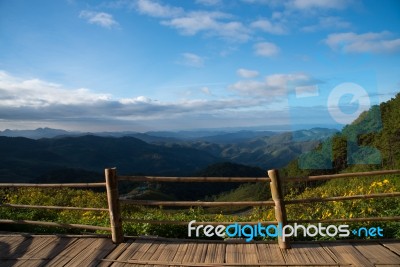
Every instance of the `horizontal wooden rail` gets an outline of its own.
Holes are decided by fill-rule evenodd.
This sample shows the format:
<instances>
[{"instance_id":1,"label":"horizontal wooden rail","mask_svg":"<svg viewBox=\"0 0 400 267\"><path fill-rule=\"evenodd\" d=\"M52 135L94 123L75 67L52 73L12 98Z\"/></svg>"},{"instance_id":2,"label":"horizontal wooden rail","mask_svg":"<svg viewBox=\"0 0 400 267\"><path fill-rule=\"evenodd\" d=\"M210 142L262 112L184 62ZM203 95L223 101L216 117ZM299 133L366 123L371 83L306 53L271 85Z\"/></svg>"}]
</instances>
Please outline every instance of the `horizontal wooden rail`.
<instances>
[{"instance_id":1,"label":"horizontal wooden rail","mask_svg":"<svg viewBox=\"0 0 400 267\"><path fill-rule=\"evenodd\" d=\"M400 223L400 216L393 216L389 217L374 217L358 218L354 218L334 219L319 219L299 220L289 220L288 223L331 223L350 222L357 222L376 221L399 221Z\"/></svg>"},{"instance_id":2,"label":"horizontal wooden rail","mask_svg":"<svg viewBox=\"0 0 400 267\"><path fill-rule=\"evenodd\" d=\"M40 209L45 209L64 210L70 210L89 211L97 211L108 212L108 209L104 208L94 208L80 207L76 207L56 206L49 206L31 205L11 204L0 204L0 207L20 208Z\"/></svg>"},{"instance_id":3,"label":"horizontal wooden rail","mask_svg":"<svg viewBox=\"0 0 400 267\"><path fill-rule=\"evenodd\" d=\"M328 180L340 178L348 178L355 177L368 176L385 175L396 174L400 174L400 170L385 170L383 171L374 171L366 172L350 173L346 173L327 175L310 176L302 177L285 178L284 181L285 183L292 182L304 182L309 181Z\"/></svg>"},{"instance_id":4,"label":"horizontal wooden rail","mask_svg":"<svg viewBox=\"0 0 400 267\"><path fill-rule=\"evenodd\" d=\"M120 203L125 204L131 204L147 206L187 206L202 206L206 207L229 206L274 206L274 201L253 201L231 202L215 202L193 201L164 201L142 200L138 200L120 199Z\"/></svg>"},{"instance_id":5,"label":"horizontal wooden rail","mask_svg":"<svg viewBox=\"0 0 400 267\"><path fill-rule=\"evenodd\" d=\"M400 192L395 192L391 193L382 193L363 195L343 196L334 197L320 198L297 199L293 200L285 200L285 204L289 204L310 203L321 202L340 201L347 200L364 199L377 198L396 197L400 197Z\"/></svg>"},{"instance_id":6,"label":"horizontal wooden rail","mask_svg":"<svg viewBox=\"0 0 400 267\"><path fill-rule=\"evenodd\" d=\"M49 184L48 184L28 183L0 183L0 188L22 187L31 187L42 188L40 187L47 188L54 188L73 187L79 187L83 188L96 187L105 187L107 183L69 183Z\"/></svg>"},{"instance_id":7,"label":"horizontal wooden rail","mask_svg":"<svg viewBox=\"0 0 400 267\"><path fill-rule=\"evenodd\" d=\"M270 182L270 179L266 177L170 177L148 176L117 176L117 179L120 181L146 182L240 182L244 183L251 182Z\"/></svg>"},{"instance_id":8,"label":"horizontal wooden rail","mask_svg":"<svg viewBox=\"0 0 400 267\"><path fill-rule=\"evenodd\" d=\"M112 231L110 227L92 226L91 225L73 224L60 223L50 222L34 221L28 220L16 220L0 219L0 223L13 224L37 225L42 226L48 226L66 228L84 229L89 230L90 230Z\"/></svg>"},{"instance_id":9,"label":"horizontal wooden rail","mask_svg":"<svg viewBox=\"0 0 400 267\"><path fill-rule=\"evenodd\" d=\"M242 225L247 225L245 224L252 225L257 225L259 222L263 225L276 225L279 223L276 221L271 221L253 222L255 221L249 222L219 222L214 221L210 222L196 222L192 224L195 225L211 225L215 226L220 225L230 225L236 223ZM123 218L121 219L125 222L146 223L151 224L165 224L184 225L188 225L189 222L180 221L160 220L148 220L138 219Z\"/></svg>"}]
</instances>

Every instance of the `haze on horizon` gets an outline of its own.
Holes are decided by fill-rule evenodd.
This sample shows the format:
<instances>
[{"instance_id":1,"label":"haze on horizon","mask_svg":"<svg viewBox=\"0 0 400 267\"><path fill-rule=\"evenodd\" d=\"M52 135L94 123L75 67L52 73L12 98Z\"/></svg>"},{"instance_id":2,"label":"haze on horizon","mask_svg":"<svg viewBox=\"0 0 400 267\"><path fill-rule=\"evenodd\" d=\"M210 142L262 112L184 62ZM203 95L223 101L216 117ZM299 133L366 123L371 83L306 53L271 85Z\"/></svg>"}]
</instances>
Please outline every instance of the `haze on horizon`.
<instances>
[{"instance_id":1,"label":"haze on horizon","mask_svg":"<svg viewBox=\"0 0 400 267\"><path fill-rule=\"evenodd\" d=\"M390 0L386 2L353 0L290 0L286 1L264 0L225 0L167 1L163 0L39 1L16 0L12 1L0 1L0 129L32 129L43 127L82 131L150 131L215 128L268 127L331 125L344 125L371 106L387 100L399 92L400 82L400 1Z\"/></svg>"}]
</instances>

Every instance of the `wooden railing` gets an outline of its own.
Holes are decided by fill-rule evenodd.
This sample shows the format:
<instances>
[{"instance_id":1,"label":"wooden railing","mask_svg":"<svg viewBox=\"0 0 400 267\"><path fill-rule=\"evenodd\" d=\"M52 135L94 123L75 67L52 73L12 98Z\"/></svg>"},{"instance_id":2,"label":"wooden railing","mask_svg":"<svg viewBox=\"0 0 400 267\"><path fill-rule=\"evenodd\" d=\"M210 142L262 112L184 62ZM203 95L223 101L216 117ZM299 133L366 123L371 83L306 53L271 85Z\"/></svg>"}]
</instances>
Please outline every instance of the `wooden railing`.
<instances>
[{"instance_id":1,"label":"wooden railing","mask_svg":"<svg viewBox=\"0 0 400 267\"><path fill-rule=\"evenodd\" d=\"M237 182L243 183L248 182L253 182L270 183L270 187L272 200L260 201L215 202L197 201L165 201L143 200L129 200L117 198L108 198L114 201L113 205L119 209L120 203L127 204L150 206L168 206L195 207L200 206L204 207L227 206L269 206L274 207L276 221L264 221L265 224L282 224L282 226L295 222L300 223L309 223L318 222L322 223L345 222L374 221L400 221L400 216L365 218L332 219L318 220L305 220L287 221L286 205L320 202L339 201L361 199L376 198L399 197L400 192L372 194L366 195L343 196L320 198L314 198L294 200L284 200L284 196L283 187L284 183L303 182L326 180L345 178L371 176L395 174L399 174L400 170L392 170L326 175L301 177L295 178L281 178L277 170L268 170L268 177L245 177L241 178L215 177L169 177L147 176L118 176L115 168L111 169L106 169L106 178L113 181L112 183L117 187L118 181L149 182ZM115 221L113 222L117 229L122 229L122 221L129 222L159 224L168 224L187 225L188 222L176 221L145 220L126 218L122 218L115 216ZM194 224L227 225L232 224L232 222L197 222ZM278 243L281 248L290 248L289 240L283 241L279 236ZM115 232L115 240L123 240L123 232ZM259 222L237 222L240 224L256 224Z\"/></svg>"},{"instance_id":2,"label":"wooden railing","mask_svg":"<svg viewBox=\"0 0 400 267\"><path fill-rule=\"evenodd\" d=\"M366 195L340 196L320 198L314 198L290 200L285 200L283 187L285 183L317 181L345 178L371 176L395 174L400 174L400 170L393 170L326 175L312 176L293 178L281 178L277 170L268 170L268 177L243 177L238 178L218 177L170 177L148 176L118 176L116 168L109 168L105 170L105 183L45 184L26 184L4 183L0 184L0 188L9 187L47 187L51 188L74 187L106 187L108 203L108 209L100 208L76 207L50 206L24 205L2 203L0 207L67 210L98 211L108 212L110 216L110 227L104 227L87 225L19 220L10 220L0 219L0 223L24 224L28 224L95 230L111 231L112 239L113 243L121 243L124 239L124 234L122 228L123 221L128 222L159 224L168 224L187 225L188 222L176 221L144 220L125 218L121 218L121 204L128 204L150 206L212 207L219 206L269 206L274 207L276 221L264 221L261 223L270 224L282 224L282 226L292 223L326 223L349 222L372 221L400 221L400 216L359 218L337 219L322 219L287 221L286 205L295 205L308 203L351 200L377 198L400 197L400 192L370 194ZM269 183L271 191L272 200L256 201L218 202L196 201L165 201L143 200L129 200L120 198L118 191L118 181L149 182L238 182L242 183L253 182ZM290 248L289 240L284 241L278 236L278 243L281 248ZM231 222L196 222L196 224L225 225L233 224ZM256 224L259 222L237 222L240 224Z\"/></svg>"}]
</instances>

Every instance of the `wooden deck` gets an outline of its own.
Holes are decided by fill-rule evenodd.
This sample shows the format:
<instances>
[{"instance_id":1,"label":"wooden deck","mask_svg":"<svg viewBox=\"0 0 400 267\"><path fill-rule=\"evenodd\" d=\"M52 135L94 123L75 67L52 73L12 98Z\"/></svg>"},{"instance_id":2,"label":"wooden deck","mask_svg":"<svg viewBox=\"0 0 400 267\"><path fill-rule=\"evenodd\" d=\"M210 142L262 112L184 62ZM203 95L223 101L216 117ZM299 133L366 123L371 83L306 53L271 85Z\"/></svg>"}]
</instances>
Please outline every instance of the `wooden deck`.
<instances>
[{"instance_id":1,"label":"wooden deck","mask_svg":"<svg viewBox=\"0 0 400 267\"><path fill-rule=\"evenodd\" d=\"M111 242L110 238L92 237L42 235L2 234L0 238L0 266L80 266L218 266L370 266L400 266L400 240L394 241L356 242L314 242L292 243L292 249L281 250L276 242L272 243L260 242L253 243L214 241L201 241L155 238L137 238L127 239L124 243L116 245Z\"/></svg>"}]
</instances>

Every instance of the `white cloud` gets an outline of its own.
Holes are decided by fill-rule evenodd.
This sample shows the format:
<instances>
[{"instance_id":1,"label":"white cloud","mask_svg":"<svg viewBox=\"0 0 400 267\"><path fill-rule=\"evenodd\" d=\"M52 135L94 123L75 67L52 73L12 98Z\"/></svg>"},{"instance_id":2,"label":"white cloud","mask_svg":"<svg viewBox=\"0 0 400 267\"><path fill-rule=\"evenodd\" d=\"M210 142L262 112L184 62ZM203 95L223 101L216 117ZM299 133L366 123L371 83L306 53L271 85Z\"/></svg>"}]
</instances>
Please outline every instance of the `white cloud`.
<instances>
[{"instance_id":1,"label":"white cloud","mask_svg":"<svg viewBox=\"0 0 400 267\"><path fill-rule=\"evenodd\" d=\"M210 91L209 87L203 87L199 90L201 90L201 92L207 95L212 95L211 91Z\"/></svg>"},{"instance_id":2,"label":"white cloud","mask_svg":"<svg viewBox=\"0 0 400 267\"><path fill-rule=\"evenodd\" d=\"M353 4L354 0L289 0L285 1L279 0L241 0L244 2L252 4L258 4L267 5L272 8L283 7L290 10L308 11L312 9L315 10L327 10L331 9L338 10L344 9L349 6Z\"/></svg>"},{"instance_id":3,"label":"white cloud","mask_svg":"<svg viewBox=\"0 0 400 267\"><path fill-rule=\"evenodd\" d=\"M385 31L378 33L371 32L362 34L358 34L351 32L330 34L324 41L332 50L345 53L377 53L394 52L400 50L400 38L392 38L392 33Z\"/></svg>"},{"instance_id":4,"label":"white cloud","mask_svg":"<svg viewBox=\"0 0 400 267\"><path fill-rule=\"evenodd\" d=\"M256 21L255 20L252 24L251 22L251 27L262 30L262 31L273 34L282 35L280 34L285 34L287 33L287 29L280 23L275 23L270 21L266 19L260 19Z\"/></svg>"},{"instance_id":5,"label":"white cloud","mask_svg":"<svg viewBox=\"0 0 400 267\"><path fill-rule=\"evenodd\" d=\"M287 3L287 7L295 9L303 10L316 9L334 9L338 10L346 8L353 1L343 0L293 0L288 2Z\"/></svg>"},{"instance_id":6,"label":"white cloud","mask_svg":"<svg viewBox=\"0 0 400 267\"><path fill-rule=\"evenodd\" d=\"M274 44L270 42L262 42L254 45L255 54L261 56L270 57L274 56L278 54L280 50L279 47Z\"/></svg>"},{"instance_id":7,"label":"white cloud","mask_svg":"<svg viewBox=\"0 0 400 267\"><path fill-rule=\"evenodd\" d=\"M150 103L153 101L149 98L144 96L138 96L140 97L132 98L124 98L119 100L120 103L126 105L130 104L145 103Z\"/></svg>"},{"instance_id":8,"label":"white cloud","mask_svg":"<svg viewBox=\"0 0 400 267\"><path fill-rule=\"evenodd\" d=\"M176 100L172 102L168 102L153 100L145 96L140 96L129 98L115 99L111 95L96 93L87 89L68 89L61 85L38 79L25 79L13 76L5 72L0 71L0 100L1 128L17 128L48 127L70 129L85 131L111 131L132 130L137 131L186 129L190 128L246 126L264 125L266 120L271 124L282 124L282 117L285 112L284 107L274 110L267 105L281 100L285 90L283 86L283 81L299 81L299 86L310 82L308 76L301 74L279 74L267 76L264 81L254 81L248 80L231 86L231 90L242 90L240 94L247 94L251 97L232 96L217 100L191 99ZM208 87L198 87L205 94L211 93Z\"/></svg>"},{"instance_id":9,"label":"white cloud","mask_svg":"<svg viewBox=\"0 0 400 267\"><path fill-rule=\"evenodd\" d=\"M28 79L24 80L16 78L4 72L0 72L0 106L19 107L41 107L53 105L77 105L81 104L105 101L110 99L110 94L102 94L94 93L87 89L83 88L71 90L67 90L60 85L43 81L39 79Z\"/></svg>"},{"instance_id":10,"label":"white cloud","mask_svg":"<svg viewBox=\"0 0 400 267\"><path fill-rule=\"evenodd\" d=\"M196 0L196 3L208 6L212 6L219 5L222 3L222 0Z\"/></svg>"},{"instance_id":11,"label":"white cloud","mask_svg":"<svg viewBox=\"0 0 400 267\"><path fill-rule=\"evenodd\" d=\"M164 102L151 99L145 96L141 96L129 98L115 99L110 94L99 94L87 89L68 89L60 85L37 79L23 79L15 77L5 72L0 72L0 114L2 114L2 119L12 122L23 121L43 121L66 122L89 121L94 124L101 120L134 121L138 120L149 121L153 119L168 119L179 116L194 116L194 114L209 114L215 112L227 112L227 110L237 110L244 109L258 105L262 100L236 98L226 98L218 100L187 99L179 100L172 102ZM211 95L211 91L207 86L199 89L205 94Z\"/></svg>"},{"instance_id":12,"label":"white cloud","mask_svg":"<svg viewBox=\"0 0 400 267\"><path fill-rule=\"evenodd\" d=\"M296 86L302 86L313 85L317 82L306 74L299 73L297 74L275 74L269 75L265 77L264 81L249 80L245 80L239 81L228 87L232 90L237 91L242 94L246 95L262 97L268 97L270 101L275 97L281 97L286 96L289 90L294 90Z\"/></svg>"},{"instance_id":13,"label":"white cloud","mask_svg":"<svg viewBox=\"0 0 400 267\"><path fill-rule=\"evenodd\" d=\"M112 15L107 13L101 12L97 12L89 11L83 10L85 11L81 11L79 17L82 18L86 19L90 24L95 24L101 26L105 28L110 28L119 24L114 20Z\"/></svg>"},{"instance_id":14,"label":"white cloud","mask_svg":"<svg viewBox=\"0 0 400 267\"><path fill-rule=\"evenodd\" d=\"M238 69L236 73L241 77L246 78L253 78L258 76L259 74L259 72L254 70L250 70L242 68Z\"/></svg>"},{"instance_id":15,"label":"white cloud","mask_svg":"<svg viewBox=\"0 0 400 267\"><path fill-rule=\"evenodd\" d=\"M221 37L225 39L237 41L247 41L250 37L250 32L241 22L235 21L225 21L232 16L226 13L218 12L196 11L194 12L189 12L184 15L169 20L165 20L161 22L164 25L169 26L178 30L181 34L186 35L194 35L198 33L203 32L207 35L212 36L216 36Z\"/></svg>"},{"instance_id":16,"label":"white cloud","mask_svg":"<svg viewBox=\"0 0 400 267\"><path fill-rule=\"evenodd\" d=\"M243 2L253 4L258 4L267 5L272 7L279 6L283 3L282 2L281 0L242 0Z\"/></svg>"},{"instance_id":17,"label":"white cloud","mask_svg":"<svg viewBox=\"0 0 400 267\"><path fill-rule=\"evenodd\" d=\"M178 64L194 67L203 67L204 65L204 60L201 56L191 53L182 53L181 56L180 61L179 59Z\"/></svg>"},{"instance_id":18,"label":"white cloud","mask_svg":"<svg viewBox=\"0 0 400 267\"><path fill-rule=\"evenodd\" d=\"M321 30L342 29L350 28L352 24L348 22L339 17L321 17L318 22L317 24L303 27L302 30L306 32L313 32Z\"/></svg>"},{"instance_id":19,"label":"white cloud","mask_svg":"<svg viewBox=\"0 0 400 267\"><path fill-rule=\"evenodd\" d=\"M167 5L163 5L157 2L148 0L138 0L136 4L136 8L140 13L155 17L167 18L171 17L175 17L183 13L184 12L182 8L176 7L172 7Z\"/></svg>"}]
</instances>

